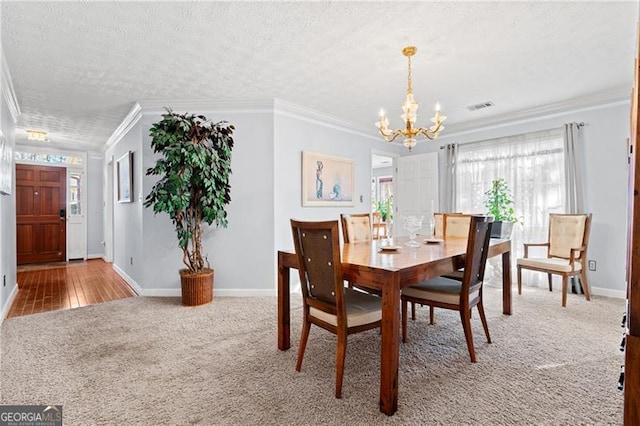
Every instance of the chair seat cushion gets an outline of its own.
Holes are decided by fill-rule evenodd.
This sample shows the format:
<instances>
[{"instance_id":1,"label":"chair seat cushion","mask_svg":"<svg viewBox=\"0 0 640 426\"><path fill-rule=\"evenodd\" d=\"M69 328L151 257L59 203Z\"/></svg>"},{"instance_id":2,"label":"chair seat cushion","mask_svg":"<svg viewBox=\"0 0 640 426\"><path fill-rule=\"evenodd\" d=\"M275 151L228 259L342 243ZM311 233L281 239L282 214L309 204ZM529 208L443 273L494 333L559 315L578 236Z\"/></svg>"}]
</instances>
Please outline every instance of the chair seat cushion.
<instances>
[{"instance_id":1,"label":"chair seat cushion","mask_svg":"<svg viewBox=\"0 0 640 426\"><path fill-rule=\"evenodd\" d=\"M403 296L405 296L449 304L456 305L460 303L460 295L462 287L462 281L451 279L443 277L439 277L434 279L421 282L417 285L403 289ZM470 292L469 297L471 301L478 296L479 286L474 291Z\"/></svg>"},{"instance_id":2,"label":"chair seat cushion","mask_svg":"<svg viewBox=\"0 0 640 426\"><path fill-rule=\"evenodd\" d=\"M353 327L380 321L382 317L381 304L381 298L373 295L349 288L345 288L345 298L347 314L347 327ZM337 327L337 317L312 307L310 309L310 315Z\"/></svg>"},{"instance_id":3,"label":"chair seat cushion","mask_svg":"<svg viewBox=\"0 0 640 426\"><path fill-rule=\"evenodd\" d=\"M519 258L517 261L517 265L525 268L530 267L540 269L545 269L558 272L576 272L581 271L582 267L581 263L578 261L574 261L573 269L570 267L568 259L552 258Z\"/></svg>"}]
</instances>

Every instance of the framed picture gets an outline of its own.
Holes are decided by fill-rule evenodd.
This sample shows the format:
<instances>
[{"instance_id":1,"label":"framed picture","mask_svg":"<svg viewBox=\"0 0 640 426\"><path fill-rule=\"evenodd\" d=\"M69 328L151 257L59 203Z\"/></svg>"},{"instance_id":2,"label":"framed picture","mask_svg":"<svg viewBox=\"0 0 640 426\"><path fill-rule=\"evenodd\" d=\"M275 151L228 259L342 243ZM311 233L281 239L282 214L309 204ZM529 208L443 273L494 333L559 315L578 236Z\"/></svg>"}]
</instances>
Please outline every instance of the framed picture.
<instances>
[{"instance_id":1,"label":"framed picture","mask_svg":"<svg viewBox=\"0 0 640 426\"><path fill-rule=\"evenodd\" d=\"M132 161L133 154L130 150L117 160L117 201L122 203L133 202L133 197L132 195L133 191Z\"/></svg>"},{"instance_id":2,"label":"framed picture","mask_svg":"<svg viewBox=\"0 0 640 426\"><path fill-rule=\"evenodd\" d=\"M302 152L302 206L354 206L354 160L310 152Z\"/></svg>"},{"instance_id":3,"label":"framed picture","mask_svg":"<svg viewBox=\"0 0 640 426\"><path fill-rule=\"evenodd\" d=\"M13 155L12 148L2 132L0 132L0 194L9 195L11 194L12 184L13 162Z\"/></svg>"}]
</instances>

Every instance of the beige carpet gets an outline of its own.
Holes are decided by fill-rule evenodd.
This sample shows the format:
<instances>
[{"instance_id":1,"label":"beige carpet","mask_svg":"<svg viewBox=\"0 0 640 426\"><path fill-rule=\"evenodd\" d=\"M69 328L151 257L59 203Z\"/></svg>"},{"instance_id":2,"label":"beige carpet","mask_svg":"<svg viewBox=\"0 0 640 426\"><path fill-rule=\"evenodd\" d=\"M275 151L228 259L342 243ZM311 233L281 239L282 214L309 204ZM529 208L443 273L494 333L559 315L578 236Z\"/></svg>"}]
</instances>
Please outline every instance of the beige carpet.
<instances>
[{"instance_id":1,"label":"beige carpet","mask_svg":"<svg viewBox=\"0 0 640 426\"><path fill-rule=\"evenodd\" d=\"M587 303L582 296L570 295L566 309L560 307L560 292L527 288L522 296L514 295L514 316L501 315L501 291L485 285L488 318L494 344L485 342L477 312L473 320L478 363L470 364L458 314L438 309L435 326L428 325L426 308L420 309L418 321L409 324L409 342L401 346L399 411L391 418L378 412L380 335L373 331L349 337L342 400L334 399L335 336L313 327L301 373L294 371L300 327L299 295L293 295L292 349L283 353L276 348L276 301L272 298L217 298L212 305L194 308L181 307L177 298L135 298L65 311L45 313L5 320L1 329L0 400L1 404L64 404L64 425L112 424L117 425L199 424L204 425L305 425L320 424L353 425L387 424L444 425L533 425L622 424L623 394L615 387L623 355L618 348L622 333L620 321L625 301L598 297Z\"/></svg>"}]
</instances>

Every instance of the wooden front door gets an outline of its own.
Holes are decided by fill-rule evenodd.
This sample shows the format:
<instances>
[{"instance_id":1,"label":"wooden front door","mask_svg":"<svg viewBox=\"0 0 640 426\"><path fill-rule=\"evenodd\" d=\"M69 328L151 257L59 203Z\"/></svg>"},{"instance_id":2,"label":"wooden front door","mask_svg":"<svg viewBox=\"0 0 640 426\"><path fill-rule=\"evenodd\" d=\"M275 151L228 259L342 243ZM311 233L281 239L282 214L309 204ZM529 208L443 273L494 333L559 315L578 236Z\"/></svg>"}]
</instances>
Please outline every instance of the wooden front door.
<instances>
[{"instance_id":1,"label":"wooden front door","mask_svg":"<svg viewBox=\"0 0 640 426\"><path fill-rule=\"evenodd\" d=\"M38 166L16 164L16 211L17 233L17 263L21 264L60 261L66 261L66 169L62 167Z\"/></svg>"}]
</instances>

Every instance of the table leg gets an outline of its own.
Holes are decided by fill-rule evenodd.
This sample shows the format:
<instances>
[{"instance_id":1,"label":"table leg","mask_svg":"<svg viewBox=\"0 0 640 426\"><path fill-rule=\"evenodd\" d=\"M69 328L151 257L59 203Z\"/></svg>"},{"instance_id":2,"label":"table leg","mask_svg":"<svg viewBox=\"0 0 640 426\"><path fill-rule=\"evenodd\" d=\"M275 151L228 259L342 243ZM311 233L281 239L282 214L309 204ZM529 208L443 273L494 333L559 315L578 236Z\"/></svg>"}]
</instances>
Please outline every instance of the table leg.
<instances>
[{"instance_id":1,"label":"table leg","mask_svg":"<svg viewBox=\"0 0 640 426\"><path fill-rule=\"evenodd\" d=\"M510 315L512 314L512 290L511 269L511 265L510 256L511 250L502 253L502 264L503 286L503 314Z\"/></svg>"},{"instance_id":2,"label":"table leg","mask_svg":"<svg viewBox=\"0 0 640 426\"><path fill-rule=\"evenodd\" d=\"M290 349L290 268L283 265L283 261L279 253L278 260L278 317L277 321L278 325L278 349L283 351Z\"/></svg>"},{"instance_id":3,"label":"table leg","mask_svg":"<svg viewBox=\"0 0 640 426\"><path fill-rule=\"evenodd\" d=\"M383 288L382 296L381 355L380 403L380 411L388 415L392 415L397 411L398 397L399 340L400 316L400 274L396 273Z\"/></svg>"}]
</instances>

